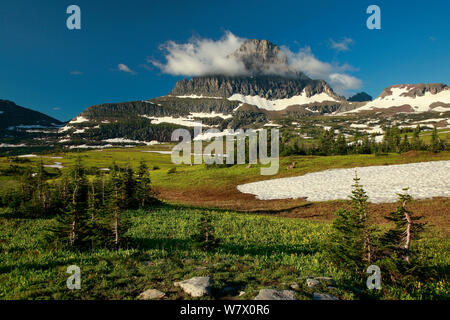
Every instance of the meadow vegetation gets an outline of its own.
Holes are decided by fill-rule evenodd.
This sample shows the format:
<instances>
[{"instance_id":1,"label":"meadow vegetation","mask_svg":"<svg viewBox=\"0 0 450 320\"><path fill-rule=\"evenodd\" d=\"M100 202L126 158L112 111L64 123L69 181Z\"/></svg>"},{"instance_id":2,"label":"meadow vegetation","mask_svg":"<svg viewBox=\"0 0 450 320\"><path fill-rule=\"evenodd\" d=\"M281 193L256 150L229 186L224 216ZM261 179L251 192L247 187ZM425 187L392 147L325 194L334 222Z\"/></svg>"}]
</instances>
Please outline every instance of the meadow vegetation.
<instances>
[{"instance_id":1,"label":"meadow vegetation","mask_svg":"<svg viewBox=\"0 0 450 320\"><path fill-rule=\"evenodd\" d=\"M8 174L4 173L1 180L3 199L8 196L7 189L22 193L23 177L33 178L25 185L36 186L30 199L41 199L27 202L4 200L0 216L0 299L134 299L147 288L155 288L167 293L167 299L188 298L172 283L192 277L207 275L213 278L213 298L236 299L240 291L246 292L238 299L252 299L261 288L275 287L286 290L292 283L297 283L296 295L301 299L310 299L313 292L305 283L306 278L312 276L330 276L337 282L333 287L320 289L343 299L446 299L448 295L449 256L450 242L432 226L427 226L421 238L411 242L409 252L415 259L412 277L406 278L393 272L392 266L399 267L398 260L384 260L385 280L381 290L367 290L365 282L368 275L363 273L366 263L356 272L334 259L332 252L337 227L332 223L255 214L153 201L154 192L143 195L142 191L169 188L212 188L216 190L245 180L258 178L259 169L242 166L208 169L203 166L179 166L169 174L173 166L168 155L144 152L149 149L119 149L25 158L3 158L0 164L3 170L16 165ZM365 155L355 156L281 158L281 162L286 165L295 159L303 164L292 170L280 170L279 175L297 174L331 167L410 162L425 159L449 159L448 153L442 152L436 155L421 153L412 158L394 154L386 156ZM65 184L71 196L67 202L47 211L31 210L35 214L26 214L19 208L26 203L37 208L42 207L42 190L61 190ZM54 226L65 226L73 219L75 211L84 216L85 225L79 231L86 240L78 245L71 245L71 241L66 228L59 229ZM67 268L71 265L78 265L82 271L82 289L70 291L66 288ZM397 225L393 224L374 225L374 239L381 239L390 232L393 240L401 225ZM120 214L120 220L126 225L119 238L128 240L117 245L114 231L115 212ZM51 156L62 156L63 169L44 167L44 163L53 163ZM388 241L387 245L379 246L383 250L395 250L398 246ZM102 202L102 185L106 185L106 201ZM98 218L96 228L92 227L92 214ZM75 190L77 184L85 189L82 194ZM132 203L124 204L125 193ZM61 196L61 191L48 193ZM55 246L55 237L61 245Z\"/></svg>"}]
</instances>

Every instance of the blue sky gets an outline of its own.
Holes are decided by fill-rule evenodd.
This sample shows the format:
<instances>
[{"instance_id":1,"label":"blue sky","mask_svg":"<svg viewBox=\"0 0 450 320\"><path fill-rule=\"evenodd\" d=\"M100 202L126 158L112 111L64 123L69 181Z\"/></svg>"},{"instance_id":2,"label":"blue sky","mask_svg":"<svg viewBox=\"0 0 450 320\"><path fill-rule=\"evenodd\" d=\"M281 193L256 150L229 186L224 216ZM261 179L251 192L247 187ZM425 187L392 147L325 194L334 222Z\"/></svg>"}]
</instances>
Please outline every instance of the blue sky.
<instances>
[{"instance_id":1,"label":"blue sky","mask_svg":"<svg viewBox=\"0 0 450 320\"><path fill-rule=\"evenodd\" d=\"M168 40L184 44L194 37L220 40L228 30L240 38L266 39L276 44L287 46L293 53L309 47L312 55L318 60L336 67L348 65L346 73L360 80L362 84L360 91L365 91L375 97L387 86L401 83L442 82L447 84L450 77L450 24L448 18L450 2L446 0L412 1L300 1L233 1L177 1L117 0L113 1L93 0L52 1L2 0L0 4L0 99L14 100L17 104L49 114L61 120L69 120L91 105L109 102L117 102L147 99L167 94L182 76L167 75L147 60L165 61L165 52L158 48ZM66 25L66 9L71 3L81 7L81 30L67 30ZM366 26L366 7L376 3L381 9L381 30L369 30ZM118 64L124 64L134 72L119 71ZM333 41L347 46L333 46Z\"/></svg>"}]
</instances>

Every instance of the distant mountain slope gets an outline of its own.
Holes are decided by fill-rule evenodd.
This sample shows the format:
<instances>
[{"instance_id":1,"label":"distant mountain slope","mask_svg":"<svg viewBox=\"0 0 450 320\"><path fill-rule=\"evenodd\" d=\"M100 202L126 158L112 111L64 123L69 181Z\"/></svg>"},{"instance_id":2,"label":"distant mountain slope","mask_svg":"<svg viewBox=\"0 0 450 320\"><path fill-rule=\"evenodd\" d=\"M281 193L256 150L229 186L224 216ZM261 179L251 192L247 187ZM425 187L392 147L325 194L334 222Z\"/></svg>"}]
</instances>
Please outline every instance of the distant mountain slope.
<instances>
[{"instance_id":1,"label":"distant mountain slope","mask_svg":"<svg viewBox=\"0 0 450 320\"><path fill-rule=\"evenodd\" d=\"M36 128L54 128L63 125L63 122L37 111L32 110L27 108L16 105L14 102L7 100L0 100L0 131L7 132L11 134L16 130Z\"/></svg>"},{"instance_id":2,"label":"distant mountain slope","mask_svg":"<svg viewBox=\"0 0 450 320\"><path fill-rule=\"evenodd\" d=\"M381 112L398 112L415 113L433 111L439 112L450 111L450 87L441 83L435 83L431 84L403 84L391 86L383 90L379 97L374 100L363 105L351 111L352 112L372 111Z\"/></svg>"}]
</instances>

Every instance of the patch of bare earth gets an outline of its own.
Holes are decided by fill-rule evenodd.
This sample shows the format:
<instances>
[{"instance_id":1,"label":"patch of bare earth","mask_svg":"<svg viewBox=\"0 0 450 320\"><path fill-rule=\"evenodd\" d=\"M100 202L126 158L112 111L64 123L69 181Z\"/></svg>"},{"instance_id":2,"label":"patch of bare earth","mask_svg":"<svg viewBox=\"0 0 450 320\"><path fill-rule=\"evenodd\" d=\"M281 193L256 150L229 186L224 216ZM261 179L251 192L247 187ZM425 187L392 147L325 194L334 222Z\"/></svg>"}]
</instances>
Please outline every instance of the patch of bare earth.
<instances>
[{"instance_id":1,"label":"patch of bare earth","mask_svg":"<svg viewBox=\"0 0 450 320\"><path fill-rule=\"evenodd\" d=\"M230 186L223 189L200 189L183 191L167 190L159 190L160 197L168 202L189 205L198 207L224 209L247 213L264 214L274 216L290 218L297 218L321 221L330 221L334 219L336 210L340 208L350 208L350 201L341 200L337 201L313 202L309 202L302 199L260 200L253 195L241 193L234 186ZM424 215L423 221L428 223L429 226L438 230L445 236L450 236L450 198L434 198L429 199L414 201L409 205L409 209L416 215ZM368 208L375 223L387 223L383 217L396 208L398 203L389 203L377 204L369 203Z\"/></svg>"}]
</instances>

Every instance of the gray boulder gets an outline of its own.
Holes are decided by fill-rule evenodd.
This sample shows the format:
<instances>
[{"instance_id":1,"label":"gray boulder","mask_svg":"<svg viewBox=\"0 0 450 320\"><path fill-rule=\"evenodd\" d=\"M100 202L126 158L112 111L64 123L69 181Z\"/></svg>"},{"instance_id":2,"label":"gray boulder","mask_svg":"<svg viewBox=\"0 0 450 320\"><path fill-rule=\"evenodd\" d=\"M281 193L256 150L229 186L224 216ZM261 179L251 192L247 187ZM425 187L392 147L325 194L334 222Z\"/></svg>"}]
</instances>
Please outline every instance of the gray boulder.
<instances>
[{"instance_id":1,"label":"gray boulder","mask_svg":"<svg viewBox=\"0 0 450 320\"><path fill-rule=\"evenodd\" d=\"M253 299L256 300L298 300L295 295L294 291L290 290L283 290L279 291L272 289L261 289L258 295Z\"/></svg>"},{"instance_id":2,"label":"gray boulder","mask_svg":"<svg viewBox=\"0 0 450 320\"><path fill-rule=\"evenodd\" d=\"M165 293L155 289L148 289L140 294L137 299L146 300L160 299L165 296Z\"/></svg>"},{"instance_id":3,"label":"gray boulder","mask_svg":"<svg viewBox=\"0 0 450 320\"><path fill-rule=\"evenodd\" d=\"M175 282L173 286L178 286L182 288L184 292L185 292L192 296L193 297L201 297L206 295L210 295L211 278L209 277L195 277L190 279L179 282Z\"/></svg>"}]
</instances>

